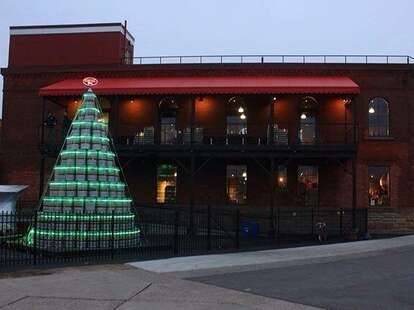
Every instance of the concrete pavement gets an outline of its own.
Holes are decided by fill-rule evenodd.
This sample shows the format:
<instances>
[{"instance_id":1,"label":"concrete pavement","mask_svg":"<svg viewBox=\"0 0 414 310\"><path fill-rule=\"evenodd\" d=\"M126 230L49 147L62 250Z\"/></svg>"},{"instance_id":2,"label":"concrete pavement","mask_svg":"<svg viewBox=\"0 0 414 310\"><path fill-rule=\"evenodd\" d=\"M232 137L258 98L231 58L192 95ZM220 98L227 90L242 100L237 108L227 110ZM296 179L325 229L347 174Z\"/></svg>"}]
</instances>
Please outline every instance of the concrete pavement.
<instances>
[{"instance_id":1,"label":"concrete pavement","mask_svg":"<svg viewBox=\"0 0 414 310\"><path fill-rule=\"evenodd\" d=\"M123 265L106 265L102 266L92 266L76 267L51 270L34 270L33 274L23 273L15 273L8 275L0 275L0 309L38 310L59 309L65 310L94 309L122 310L133 309L147 310L170 309L192 309L196 310L207 309L231 310L236 309L253 309L257 310L278 309L287 310L300 309L318 309L312 307L237 291L185 280L170 276L157 274Z\"/></svg>"},{"instance_id":2,"label":"concrete pavement","mask_svg":"<svg viewBox=\"0 0 414 310\"><path fill-rule=\"evenodd\" d=\"M214 273L219 273L228 272L232 270L238 270L264 269L274 265L287 265L307 263L318 261L326 261L370 255L375 255L379 252L410 246L414 246L414 235L386 239L370 240L344 243L323 245L270 250L250 252L243 252L226 254L180 257L166 259L146 261L130 263L129 265L146 270L161 273L173 273L182 277L191 276L195 274Z\"/></svg>"}]
</instances>

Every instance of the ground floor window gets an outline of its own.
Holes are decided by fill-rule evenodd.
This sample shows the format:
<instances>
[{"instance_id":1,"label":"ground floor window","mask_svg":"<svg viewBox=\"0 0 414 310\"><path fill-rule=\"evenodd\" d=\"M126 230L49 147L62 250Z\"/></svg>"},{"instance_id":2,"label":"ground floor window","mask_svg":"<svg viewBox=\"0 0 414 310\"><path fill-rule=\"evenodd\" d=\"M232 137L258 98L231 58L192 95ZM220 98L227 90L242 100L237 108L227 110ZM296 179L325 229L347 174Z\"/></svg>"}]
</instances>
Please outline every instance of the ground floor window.
<instances>
[{"instance_id":1,"label":"ground floor window","mask_svg":"<svg viewBox=\"0 0 414 310\"><path fill-rule=\"evenodd\" d=\"M164 203L176 203L176 196L177 174L177 167L173 165L164 164L157 167L157 203L163 204Z\"/></svg>"},{"instance_id":2,"label":"ground floor window","mask_svg":"<svg viewBox=\"0 0 414 310\"><path fill-rule=\"evenodd\" d=\"M226 169L227 198L229 204L245 204L247 200L247 166L243 165L228 165Z\"/></svg>"},{"instance_id":3,"label":"ground floor window","mask_svg":"<svg viewBox=\"0 0 414 310\"><path fill-rule=\"evenodd\" d=\"M389 205L389 167L383 166L368 166L368 200L370 206L384 206Z\"/></svg>"},{"instance_id":4,"label":"ground floor window","mask_svg":"<svg viewBox=\"0 0 414 310\"><path fill-rule=\"evenodd\" d=\"M287 190L287 167L283 165L279 165L276 172L276 180L277 188L280 190Z\"/></svg>"},{"instance_id":5,"label":"ground floor window","mask_svg":"<svg viewBox=\"0 0 414 310\"><path fill-rule=\"evenodd\" d=\"M298 195L302 198L304 205L311 206L316 206L318 203L318 186L319 182L318 177L318 166L298 166Z\"/></svg>"}]
</instances>

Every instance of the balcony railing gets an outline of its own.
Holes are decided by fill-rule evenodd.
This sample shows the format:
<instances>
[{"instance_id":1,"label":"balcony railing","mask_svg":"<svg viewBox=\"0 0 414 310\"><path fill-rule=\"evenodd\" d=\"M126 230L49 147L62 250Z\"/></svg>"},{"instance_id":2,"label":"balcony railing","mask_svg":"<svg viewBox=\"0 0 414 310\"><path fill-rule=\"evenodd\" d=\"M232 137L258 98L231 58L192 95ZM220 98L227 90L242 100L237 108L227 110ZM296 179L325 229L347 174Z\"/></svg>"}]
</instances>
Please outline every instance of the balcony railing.
<instances>
[{"instance_id":1,"label":"balcony railing","mask_svg":"<svg viewBox=\"0 0 414 310\"><path fill-rule=\"evenodd\" d=\"M123 59L125 64L149 65L160 64L228 64L235 63L240 64L247 63L290 64L376 64L414 64L414 57L406 55L210 55L190 56L153 56L131 57Z\"/></svg>"},{"instance_id":2,"label":"balcony railing","mask_svg":"<svg viewBox=\"0 0 414 310\"><path fill-rule=\"evenodd\" d=\"M173 127L164 130L153 127L154 126L145 127L137 131L135 135L121 135L114 138L115 142L117 146L126 147L143 148L154 145L171 146L190 146L188 145L205 146L256 146L260 147L267 146L278 146L282 148L292 146L345 145L351 145L355 144L354 128L351 123L319 124L315 126L306 126L298 127L298 124L288 123L274 124L273 128L262 125L250 125L240 130L240 134L227 134L226 128L194 126L193 135L190 127L181 129Z\"/></svg>"}]
</instances>

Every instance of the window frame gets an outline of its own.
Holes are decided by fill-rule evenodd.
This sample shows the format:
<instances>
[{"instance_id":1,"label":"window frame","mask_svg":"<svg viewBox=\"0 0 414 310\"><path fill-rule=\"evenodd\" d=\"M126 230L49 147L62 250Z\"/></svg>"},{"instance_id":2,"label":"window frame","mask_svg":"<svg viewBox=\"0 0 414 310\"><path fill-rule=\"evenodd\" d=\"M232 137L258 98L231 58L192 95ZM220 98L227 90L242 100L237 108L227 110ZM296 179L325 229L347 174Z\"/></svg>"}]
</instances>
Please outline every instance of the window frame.
<instances>
[{"instance_id":1,"label":"window frame","mask_svg":"<svg viewBox=\"0 0 414 310\"><path fill-rule=\"evenodd\" d=\"M392 137L391 134L391 107L390 100L386 97L381 96L377 96L369 99L367 109L367 134L368 138L372 138L373 139L377 138L379 139L384 138L388 138ZM387 112L386 129L385 127L386 134L372 134L371 132L371 123L374 122L369 119L371 119L369 111L371 107L371 104L373 104L375 100L381 100L386 103L387 107ZM372 131L378 131L376 132L383 131L383 128L379 126L374 126L373 130ZM377 123L380 118L378 118L375 120Z\"/></svg>"},{"instance_id":2,"label":"window frame","mask_svg":"<svg viewBox=\"0 0 414 310\"><path fill-rule=\"evenodd\" d=\"M385 207L391 207L391 166L389 165L383 164L385 165L377 164L373 164L371 165L367 165L367 199L368 207L376 208ZM388 183L387 187L388 195L388 203L383 205L377 205L379 204L373 205L371 205L369 197L369 179L370 177L369 168L373 167L372 168L378 167L376 168L387 168L388 172Z\"/></svg>"},{"instance_id":3,"label":"window frame","mask_svg":"<svg viewBox=\"0 0 414 310\"><path fill-rule=\"evenodd\" d=\"M226 203L229 205L234 205L238 206L242 205L246 205L248 201L248 166L245 164L227 164L226 167ZM244 197L244 201L239 203L231 201L229 196L229 188L230 190L229 184L229 180L230 178L228 173L229 171L229 167L237 167L242 171L246 172L246 178L245 182L246 182L244 187L245 189ZM243 178L243 176L237 178L239 178L239 179ZM241 196L239 192L237 196Z\"/></svg>"},{"instance_id":4,"label":"window frame","mask_svg":"<svg viewBox=\"0 0 414 310\"><path fill-rule=\"evenodd\" d=\"M167 164L158 164L156 170L156 195L155 200L157 204L165 205L166 204L176 204L177 202L177 194L178 174L178 169L177 165L171 164L165 163ZM175 170L173 177L175 178L174 202L171 202L167 201L165 193L165 188L164 191L164 200L163 202L159 200L159 194L160 190L159 189L160 175L159 171L162 166L166 166L173 167Z\"/></svg>"}]
</instances>

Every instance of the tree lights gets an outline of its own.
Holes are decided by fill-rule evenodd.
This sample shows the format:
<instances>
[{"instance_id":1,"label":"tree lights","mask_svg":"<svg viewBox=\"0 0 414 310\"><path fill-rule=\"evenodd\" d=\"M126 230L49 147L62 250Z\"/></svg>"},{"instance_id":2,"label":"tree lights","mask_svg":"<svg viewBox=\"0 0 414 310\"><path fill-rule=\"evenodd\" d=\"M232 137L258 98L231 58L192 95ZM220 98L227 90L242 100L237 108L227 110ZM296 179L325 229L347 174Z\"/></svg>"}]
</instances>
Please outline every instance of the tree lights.
<instances>
[{"instance_id":1,"label":"tree lights","mask_svg":"<svg viewBox=\"0 0 414 310\"><path fill-rule=\"evenodd\" d=\"M126 195L126 185L121 179L121 170L117 164L111 140L108 135L108 127L106 123L100 121L102 114L96 95L90 90L84 94L82 103L73 121L60 153L45 191L41 199L36 223L31 227L26 237L28 245L48 251L59 252L133 247L138 245L140 230L135 225L135 216L130 210L133 200Z\"/></svg>"}]
</instances>

